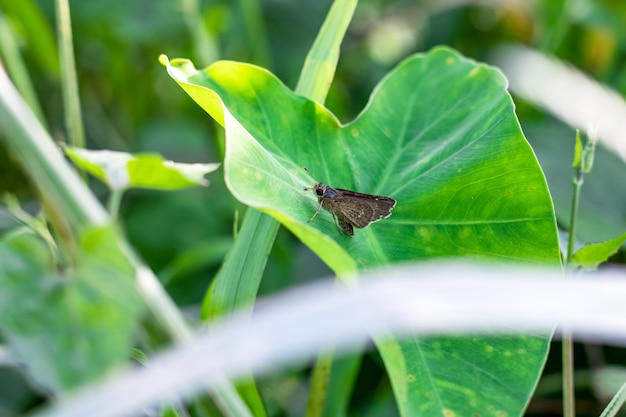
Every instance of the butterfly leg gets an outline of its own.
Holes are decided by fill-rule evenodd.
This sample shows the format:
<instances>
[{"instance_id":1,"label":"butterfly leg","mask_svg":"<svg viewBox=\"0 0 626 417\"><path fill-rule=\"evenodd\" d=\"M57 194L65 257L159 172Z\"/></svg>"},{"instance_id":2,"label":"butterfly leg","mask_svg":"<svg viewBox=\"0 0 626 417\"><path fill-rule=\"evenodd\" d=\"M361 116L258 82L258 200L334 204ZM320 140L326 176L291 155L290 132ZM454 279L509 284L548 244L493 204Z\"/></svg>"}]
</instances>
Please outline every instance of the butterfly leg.
<instances>
[{"instance_id":1,"label":"butterfly leg","mask_svg":"<svg viewBox=\"0 0 626 417\"><path fill-rule=\"evenodd\" d=\"M310 223L312 223L314 219L318 214L320 211L322 207L322 204L320 203L316 211L312 217L307 221Z\"/></svg>"},{"instance_id":2,"label":"butterfly leg","mask_svg":"<svg viewBox=\"0 0 626 417\"><path fill-rule=\"evenodd\" d=\"M341 229L338 222L337 216L335 214L331 213L332 217L333 217L334 223L336 227L340 234L341 234Z\"/></svg>"}]
</instances>

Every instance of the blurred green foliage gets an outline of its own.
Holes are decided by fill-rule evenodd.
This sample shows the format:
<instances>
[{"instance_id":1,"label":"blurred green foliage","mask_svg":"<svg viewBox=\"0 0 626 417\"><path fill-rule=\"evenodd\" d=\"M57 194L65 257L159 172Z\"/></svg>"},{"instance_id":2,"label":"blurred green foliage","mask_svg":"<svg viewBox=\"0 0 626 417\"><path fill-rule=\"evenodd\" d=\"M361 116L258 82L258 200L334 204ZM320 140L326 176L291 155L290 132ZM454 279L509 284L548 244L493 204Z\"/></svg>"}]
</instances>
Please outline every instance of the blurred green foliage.
<instances>
[{"instance_id":1,"label":"blurred green foliage","mask_svg":"<svg viewBox=\"0 0 626 417\"><path fill-rule=\"evenodd\" d=\"M158 153L178 162L220 162L224 154L221 128L172 82L156 59L161 54L191 58L199 66L209 65L211 59L233 59L267 67L293 89L306 55L332 2L328 0L199 1L199 8L183 13L183 1L161 0L75 0L70 2L82 109L89 148ZM567 0L516 2L473 2L393 0L362 0L343 45L336 77L325 105L345 123L353 119L366 103L373 87L390 68L411 53L446 44L475 59L484 60L495 45L510 41L524 43L568 62L624 95L626 88L626 3L616 0ZM165 193L142 190L129 191L121 204L122 228L141 255L164 281L167 289L181 306L197 307L232 240L233 232L245 208L231 197L219 172L211 176L211 187ZM0 0L0 16L17 44L51 134L61 142L64 134L55 33L54 1L47 0ZM626 230L626 194L622 185L626 172L623 160L599 147L594 171L586 177L581 199L579 239L587 243L607 240ZM522 126L546 174L560 223L566 227L571 193L571 162L574 146L574 130L520 100L517 110ZM282 228L270 256L261 289L264 294L329 273L327 268ZM28 387L14 368L0 368L0 416L18 414L39 401L36 388ZM361 370L376 382L360 383L354 396L355 415L393 410L388 401L388 386L375 359ZM0 140L0 191L14 193L29 210L36 211L35 195ZM285 379L267 386L273 401L305 382ZM579 415L597 415L600 404L594 400L590 383L581 389L586 410ZM547 389L543 400L531 403L528 415L551 415L545 399L556 393ZM15 77L13 61L4 39L0 39L1 64ZM579 367L593 367L604 361L604 355L587 355L580 349ZM5 210L0 208L0 231L10 230L15 224ZM281 404L283 415L299 414L302 404ZM606 353L612 362L623 364L624 352L615 348ZM104 201L107 192L94 183L94 189ZM611 259L624 263L621 251ZM547 373L555 368L549 361Z\"/></svg>"}]
</instances>

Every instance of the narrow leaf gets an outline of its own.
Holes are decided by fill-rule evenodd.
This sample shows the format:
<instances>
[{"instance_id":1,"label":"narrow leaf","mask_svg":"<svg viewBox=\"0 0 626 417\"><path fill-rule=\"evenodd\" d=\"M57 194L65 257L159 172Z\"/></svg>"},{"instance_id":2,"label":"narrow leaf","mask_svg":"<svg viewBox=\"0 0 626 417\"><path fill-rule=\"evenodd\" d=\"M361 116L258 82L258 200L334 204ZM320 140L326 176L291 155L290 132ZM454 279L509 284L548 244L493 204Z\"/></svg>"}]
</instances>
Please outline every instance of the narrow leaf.
<instances>
[{"instance_id":1,"label":"narrow leaf","mask_svg":"<svg viewBox=\"0 0 626 417\"><path fill-rule=\"evenodd\" d=\"M574 157L572 166L576 169L580 167L581 163L583 148L582 142L580 136L580 132L578 129L576 132L575 140L575 144Z\"/></svg>"}]
</instances>

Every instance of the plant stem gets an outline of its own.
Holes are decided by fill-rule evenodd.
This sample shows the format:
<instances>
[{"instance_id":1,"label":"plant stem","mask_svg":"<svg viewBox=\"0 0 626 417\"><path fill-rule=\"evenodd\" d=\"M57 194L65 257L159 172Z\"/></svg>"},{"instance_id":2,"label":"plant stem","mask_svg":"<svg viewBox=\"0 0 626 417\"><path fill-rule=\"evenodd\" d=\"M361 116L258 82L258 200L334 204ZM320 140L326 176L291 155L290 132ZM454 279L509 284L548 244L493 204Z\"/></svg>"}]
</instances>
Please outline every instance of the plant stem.
<instances>
[{"instance_id":1,"label":"plant stem","mask_svg":"<svg viewBox=\"0 0 626 417\"><path fill-rule=\"evenodd\" d=\"M589 137L584 147L581 144L580 135L578 131L576 133L576 145L573 165L575 172L572 182L573 186L573 192L570 216L569 231L567 249L565 260L566 269L570 270L570 264L574 251L574 245L577 216L581 189L584 181L584 174L590 172L593 165L594 152L595 148L595 137ZM573 348L573 338L570 330L566 328L562 330L562 358L563 380L563 417L575 417L574 369Z\"/></svg>"},{"instance_id":2,"label":"plant stem","mask_svg":"<svg viewBox=\"0 0 626 417\"><path fill-rule=\"evenodd\" d=\"M563 417L575 417L574 369L573 348L573 338L570 329L563 329L562 334L562 362L563 378L562 385ZM566 269L574 253L575 228L578 209L580 192L583 182L583 172L578 166L572 181L573 187L573 192L571 208L567 251L565 259Z\"/></svg>"},{"instance_id":3,"label":"plant stem","mask_svg":"<svg viewBox=\"0 0 626 417\"><path fill-rule=\"evenodd\" d=\"M219 56L218 46L215 38L207 29L203 21L203 15L198 0L178 0L182 11L183 19L188 29L193 46L195 57L207 65L217 60Z\"/></svg>"},{"instance_id":4,"label":"plant stem","mask_svg":"<svg viewBox=\"0 0 626 417\"><path fill-rule=\"evenodd\" d=\"M108 207L109 214L113 220L117 221L119 217L119 210L123 193L123 190L117 189L111 189L109 197L107 204L107 209Z\"/></svg>"},{"instance_id":5,"label":"plant stem","mask_svg":"<svg viewBox=\"0 0 626 417\"><path fill-rule=\"evenodd\" d=\"M576 169L575 175L572 181L573 187L572 205L570 214L569 229L567 249L566 258L566 265L569 264L574 252L575 232L578 209L579 204L580 192L583 182L583 173L581 169Z\"/></svg>"},{"instance_id":6,"label":"plant stem","mask_svg":"<svg viewBox=\"0 0 626 417\"><path fill-rule=\"evenodd\" d=\"M562 383L563 397L563 417L575 417L575 406L574 383L573 345L572 333L568 330L564 329L562 332L562 359L563 379Z\"/></svg>"},{"instance_id":7,"label":"plant stem","mask_svg":"<svg viewBox=\"0 0 626 417\"><path fill-rule=\"evenodd\" d=\"M65 120L68 138L68 143L76 147L85 148L84 128L82 120L74 56L72 34L70 12L68 0L56 0L56 7L58 25L57 27L60 45L59 51L60 53L61 71Z\"/></svg>"}]
</instances>

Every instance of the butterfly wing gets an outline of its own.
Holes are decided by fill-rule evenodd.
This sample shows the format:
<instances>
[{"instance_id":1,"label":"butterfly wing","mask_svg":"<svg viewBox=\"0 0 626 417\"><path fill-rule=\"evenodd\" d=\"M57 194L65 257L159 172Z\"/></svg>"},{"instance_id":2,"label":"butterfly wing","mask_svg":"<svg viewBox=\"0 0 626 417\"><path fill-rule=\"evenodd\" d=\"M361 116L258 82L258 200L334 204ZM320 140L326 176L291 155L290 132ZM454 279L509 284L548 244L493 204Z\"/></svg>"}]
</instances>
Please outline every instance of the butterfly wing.
<instances>
[{"instance_id":1,"label":"butterfly wing","mask_svg":"<svg viewBox=\"0 0 626 417\"><path fill-rule=\"evenodd\" d=\"M343 216L349 222L354 226L358 228L363 228L371 223L390 216L392 209L396 206L396 201L388 197L365 194L343 189L335 189L340 192L332 198L333 202L333 211L329 210L339 218Z\"/></svg>"}]
</instances>

